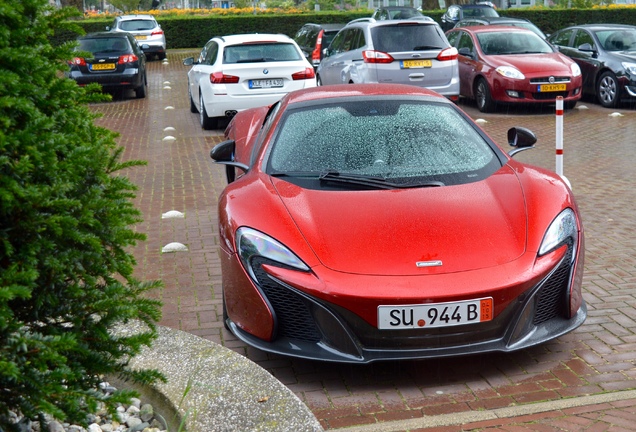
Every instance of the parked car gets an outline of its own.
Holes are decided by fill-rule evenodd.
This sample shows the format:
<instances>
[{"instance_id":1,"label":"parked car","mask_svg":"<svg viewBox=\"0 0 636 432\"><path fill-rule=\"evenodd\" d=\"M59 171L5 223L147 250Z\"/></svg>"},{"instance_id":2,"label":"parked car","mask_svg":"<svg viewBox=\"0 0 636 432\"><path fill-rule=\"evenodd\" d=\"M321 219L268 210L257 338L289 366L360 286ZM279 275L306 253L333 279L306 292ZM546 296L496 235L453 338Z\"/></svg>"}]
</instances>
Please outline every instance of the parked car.
<instances>
[{"instance_id":1,"label":"parked car","mask_svg":"<svg viewBox=\"0 0 636 432\"><path fill-rule=\"evenodd\" d=\"M82 86L92 83L99 83L105 91L121 91L129 89L134 89L137 98L145 98L147 91L146 58L141 48L130 33L97 32L86 34L78 39L77 56L72 59L68 76ZM92 53L90 57L78 55L85 52Z\"/></svg>"},{"instance_id":2,"label":"parked car","mask_svg":"<svg viewBox=\"0 0 636 432\"><path fill-rule=\"evenodd\" d=\"M510 128L507 139L512 148L508 155L454 104L435 92L411 86L386 84L329 86L289 93L277 104L241 112L228 124L225 141L212 148L211 158L227 167L230 182L218 199L224 323L240 341L262 350L297 357L339 362L358 362L447 356L523 349L549 340L580 327L587 315L581 292L584 250L582 222L571 190L555 172L514 161L510 156L533 145L537 138L525 128Z\"/></svg>"},{"instance_id":3,"label":"parked car","mask_svg":"<svg viewBox=\"0 0 636 432\"><path fill-rule=\"evenodd\" d=\"M211 38L203 48L197 60L192 57L187 58L182 62L187 66L192 66L188 73L188 87L191 113L199 113L200 123L203 129L213 129L217 127L219 118L230 117L243 110L254 107L270 105L276 102L288 92L316 86L316 79L313 66L309 63L294 40L285 35L275 34L243 34Z\"/></svg>"},{"instance_id":4,"label":"parked car","mask_svg":"<svg viewBox=\"0 0 636 432\"><path fill-rule=\"evenodd\" d=\"M450 5L441 18L441 26L444 31L450 30L455 26L457 22L463 19L477 17L498 17L499 15L495 8L487 4L457 4L453 5Z\"/></svg>"},{"instance_id":5,"label":"parked car","mask_svg":"<svg viewBox=\"0 0 636 432\"><path fill-rule=\"evenodd\" d=\"M628 25L595 24L568 27L558 31L549 37L548 41L559 48L560 52L570 57L580 66L583 76L583 92L596 98L601 105L610 108L618 106L621 101L636 99L636 27Z\"/></svg>"},{"instance_id":6,"label":"parked car","mask_svg":"<svg viewBox=\"0 0 636 432\"><path fill-rule=\"evenodd\" d=\"M519 27L494 26L457 27L447 33L449 42L458 49L459 55L460 94L464 97L475 99L478 109L483 112L490 112L496 109L498 104L538 104L555 103L558 96L563 97L564 109L573 109L582 94L582 82L581 71L578 65L568 57L560 53L545 40L533 32Z\"/></svg>"},{"instance_id":7,"label":"parked car","mask_svg":"<svg viewBox=\"0 0 636 432\"><path fill-rule=\"evenodd\" d=\"M547 37L539 28L527 19L507 17L474 17L472 18L466 18L457 22L454 28L461 27L487 25L502 25L525 28L534 32L545 40Z\"/></svg>"},{"instance_id":8,"label":"parked car","mask_svg":"<svg viewBox=\"0 0 636 432\"><path fill-rule=\"evenodd\" d=\"M105 29L115 32L129 32L144 46L143 50L148 57L155 56L161 60L166 59L166 41L164 32L153 16L149 15L122 15L115 18L111 26Z\"/></svg>"},{"instance_id":9,"label":"parked car","mask_svg":"<svg viewBox=\"0 0 636 432\"><path fill-rule=\"evenodd\" d=\"M423 20L395 20L377 21L372 18L362 18L348 23L336 36L326 51L325 55L317 71L317 80L319 85L358 83L400 83L430 88L447 97L456 100L459 93L459 82L457 58L457 50L450 45L438 24L433 21Z\"/></svg>"},{"instance_id":10,"label":"parked car","mask_svg":"<svg viewBox=\"0 0 636 432\"><path fill-rule=\"evenodd\" d=\"M309 23L302 26L300 30L295 34L294 41L298 44L304 55L316 69L323 57L323 51L330 43L338 32L346 24L323 24Z\"/></svg>"},{"instance_id":11,"label":"parked car","mask_svg":"<svg viewBox=\"0 0 636 432\"><path fill-rule=\"evenodd\" d=\"M377 20L383 20L406 19L431 19L431 18L424 16L418 9L410 7L402 6L384 6L376 9L371 17Z\"/></svg>"}]
</instances>

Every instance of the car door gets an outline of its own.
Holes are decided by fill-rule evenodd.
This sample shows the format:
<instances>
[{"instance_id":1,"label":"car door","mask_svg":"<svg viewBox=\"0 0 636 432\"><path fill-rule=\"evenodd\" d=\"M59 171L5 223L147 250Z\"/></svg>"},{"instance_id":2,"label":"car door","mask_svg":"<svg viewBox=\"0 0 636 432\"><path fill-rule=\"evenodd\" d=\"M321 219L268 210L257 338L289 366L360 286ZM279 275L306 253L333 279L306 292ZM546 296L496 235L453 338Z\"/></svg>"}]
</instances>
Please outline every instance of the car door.
<instances>
[{"instance_id":1,"label":"car door","mask_svg":"<svg viewBox=\"0 0 636 432\"><path fill-rule=\"evenodd\" d=\"M348 56L347 53L348 48L347 44L350 43L353 29L349 28L340 31L334 38L326 52L326 55L321 62L319 69L320 80L322 85L339 84L343 82L341 76L347 65Z\"/></svg>"},{"instance_id":2,"label":"car door","mask_svg":"<svg viewBox=\"0 0 636 432\"><path fill-rule=\"evenodd\" d=\"M580 66L583 80L583 88L594 92L597 72L601 69L602 63L599 59L599 47L594 37L589 31L582 29L577 29L572 40L572 48L568 47L568 52L562 52L567 55L575 61Z\"/></svg>"},{"instance_id":3,"label":"car door","mask_svg":"<svg viewBox=\"0 0 636 432\"><path fill-rule=\"evenodd\" d=\"M216 59L218 52L218 45L216 41L210 40L204 47L201 52L198 59L188 73L188 80L190 93L193 102L199 111L200 110L199 95L201 91L200 86L202 84L209 83L209 77L213 70L213 65Z\"/></svg>"},{"instance_id":4,"label":"car door","mask_svg":"<svg viewBox=\"0 0 636 432\"><path fill-rule=\"evenodd\" d=\"M472 97L474 80L479 72L482 68L475 45L475 42L470 34L464 31L455 31L453 34L453 42L450 42L459 50L458 63L460 83L460 94L468 97ZM450 35L448 40L451 41Z\"/></svg>"}]
</instances>

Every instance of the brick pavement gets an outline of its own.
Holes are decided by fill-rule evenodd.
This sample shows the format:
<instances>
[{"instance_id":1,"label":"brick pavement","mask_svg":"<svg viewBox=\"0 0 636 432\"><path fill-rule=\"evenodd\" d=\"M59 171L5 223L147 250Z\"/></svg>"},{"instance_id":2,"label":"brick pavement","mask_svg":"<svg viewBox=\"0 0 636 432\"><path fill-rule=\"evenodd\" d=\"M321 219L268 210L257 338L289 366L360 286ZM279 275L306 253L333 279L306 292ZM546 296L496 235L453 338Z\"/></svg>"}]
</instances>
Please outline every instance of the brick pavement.
<instances>
[{"instance_id":1,"label":"brick pavement","mask_svg":"<svg viewBox=\"0 0 636 432\"><path fill-rule=\"evenodd\" d=\"M196 52L178 51L168 53L169 63L149 62L149 96L144 100L128 99L93 106L103 117L97 122L121 133L119 142L125 149L124 157L149 161L145 167L131 169L127 174L139 187L136 201L146 220L137 228L149 236L133 250L138 261L137 276L143 280L162 279L165 287L154 294L164 302L162 325L187 331L235 350L260 365L289 387L315 414L326 430L441 415L499 409L511 406L636 389L636 278L635 236L636 220L632 215L635 199L633 156L636 152L636 111L627 107L611 111L587 101L578 104L589 107L565 113L564 165L582 211L586 234L586 256L584 294L589 310L587 322L576 331L541 346L515 353L479 355L448 359L380 363L368 365L328 364L267 354L246 346L225 329L221 321L221 282L217 246L216 200L225 183L224 170L210 161L209 150L222 139L222 131L201 131L196 114L190 113L187 92L187 68L180 63L183 58ZM505 144L505 132L512 124L531 128L539 136L538 148L516 155L519 160L554 169L555 120L553 110L520 111L483 115L470 103L460 104L470 116L488 121L481 126L496 140ZM540 430L541 418L528 418L514 424L491 425L500 430L517 430L529 421ZM162 253L161 248L172 241L186 244L188 252ZM611 407L622 416L634 420L634 405ZM172 209L184 213L184 218L162 219L162 215ZM602 428L603 419L591 419L598 430L621 430ZM621 117L608 116L613 112L621 112Z\"/></svg>"}]
</instances>

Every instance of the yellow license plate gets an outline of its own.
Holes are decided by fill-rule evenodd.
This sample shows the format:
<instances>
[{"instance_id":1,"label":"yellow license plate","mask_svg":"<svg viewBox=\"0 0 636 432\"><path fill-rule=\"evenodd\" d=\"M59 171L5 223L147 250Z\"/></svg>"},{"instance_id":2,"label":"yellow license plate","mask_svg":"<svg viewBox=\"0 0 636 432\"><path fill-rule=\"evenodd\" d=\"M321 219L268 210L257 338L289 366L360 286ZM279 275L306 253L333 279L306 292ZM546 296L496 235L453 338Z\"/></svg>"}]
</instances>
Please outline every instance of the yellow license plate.
<instances>
[{"instance_id":1,"label":"yellow license plate","mask_svg":"<svg viewBox=\"0 0 636 432\"><path fill-rule=\"evenodd\" d=\"M91 69L92 70L100 71L105 70L112 70L116 69L116 67L114 63L105 63L101 64L92 64Z\"/></svg>"},{"instance_id":2,"label":"yellow license plate","mask_svg":"<svg viewBox=\"0 0 636 432\"><path fill-rule=\"evenodd\" d=\"M547 84L545 85L539 85L539 87L538 91L541 92L550 92L565 91L566 89L566 84Z\"/></svg>"},{"instance_id":3,"label":"yellow license plate","mask_svg":"<svg viewBox=\"0 0 636 432\"><path fill-rule=\"evenodd\" d=\"M430 60L404 60L402 63L402 68L428 68L432 67L432 61Z\"/></svg>"},{"instance_id":4,"label":"yellow license plate","mask_svg":"<svg viewBox=\"0 0 636 432\"><path fill-rule=\"evenodd\" d=\"M139 35L135 36L135 39L138 40L146 40L147 38L147 36L143 35Z\"/></svg>"}]
</instances>

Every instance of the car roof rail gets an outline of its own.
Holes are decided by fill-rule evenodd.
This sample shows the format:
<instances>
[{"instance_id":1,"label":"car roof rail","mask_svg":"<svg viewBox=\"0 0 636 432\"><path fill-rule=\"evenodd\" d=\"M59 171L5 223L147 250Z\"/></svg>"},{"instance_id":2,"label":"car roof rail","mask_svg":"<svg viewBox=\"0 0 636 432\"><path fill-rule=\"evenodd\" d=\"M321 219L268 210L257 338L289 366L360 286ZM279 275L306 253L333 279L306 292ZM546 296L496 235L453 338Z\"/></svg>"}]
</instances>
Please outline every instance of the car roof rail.
<instances>
[{"instance_id":1,"label":"car roof rail","mask_svg":"<svg viewBox=\"0 0 636 432\"><path fill-rule=\"evenodd\" d=\"M364 17L362 18L354 19L347 24L349 24L361 22L369 22L373 23L377 21L373 18L369 17Z\"/></svg>"}]
</instances>

